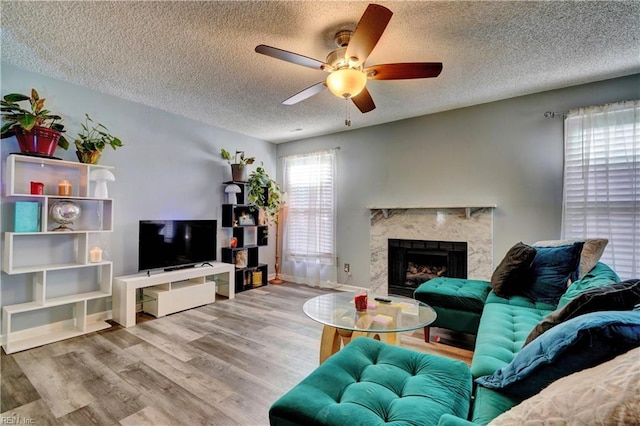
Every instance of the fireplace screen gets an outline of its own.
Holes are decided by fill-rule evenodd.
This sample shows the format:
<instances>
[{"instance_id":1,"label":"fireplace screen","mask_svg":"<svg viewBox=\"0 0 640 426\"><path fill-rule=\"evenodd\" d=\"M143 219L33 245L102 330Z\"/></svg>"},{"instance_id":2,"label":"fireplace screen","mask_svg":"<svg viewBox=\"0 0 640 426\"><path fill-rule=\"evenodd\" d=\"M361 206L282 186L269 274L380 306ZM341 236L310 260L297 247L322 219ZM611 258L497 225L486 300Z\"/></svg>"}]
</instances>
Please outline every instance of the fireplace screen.
<instances>
[{"instance_id":1,"label":"fireplace screen","mask_svg":"<svg viewBox=\"0 0 640 426\"><path fill-rule=\"evenodd\" d=\"M389 263L389 284L388 288L389 294L394 294L412 297L414 290L424 282L437 277L444 277L467 278L467 242L460 242L389 239L388 255Z\"/></svg>"}]
</instances>

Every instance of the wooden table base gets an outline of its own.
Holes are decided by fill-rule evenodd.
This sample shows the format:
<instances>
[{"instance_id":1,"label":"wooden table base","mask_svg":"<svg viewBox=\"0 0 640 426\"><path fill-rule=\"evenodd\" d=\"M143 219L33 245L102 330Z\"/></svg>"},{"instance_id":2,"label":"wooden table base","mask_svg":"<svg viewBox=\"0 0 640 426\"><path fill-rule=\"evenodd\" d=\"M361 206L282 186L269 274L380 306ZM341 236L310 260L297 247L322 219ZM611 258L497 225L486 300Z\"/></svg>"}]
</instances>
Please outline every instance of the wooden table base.
<instances>
[{"instance_id":1,"label":"wooden table base","mask_svg":"<svg viewBox=\"0 0 640 426\"><path fill-rule=\"evenodd\" d=\"M396 334L398 333L371 333L341 329L325 325L323 329L320 346L320 352L319 361L321 365L325 360L338 351L352 340L360 336L373 338L380 341L382 335L387 343L395 345L398 340Z\"/></svg>"}]
</instances>

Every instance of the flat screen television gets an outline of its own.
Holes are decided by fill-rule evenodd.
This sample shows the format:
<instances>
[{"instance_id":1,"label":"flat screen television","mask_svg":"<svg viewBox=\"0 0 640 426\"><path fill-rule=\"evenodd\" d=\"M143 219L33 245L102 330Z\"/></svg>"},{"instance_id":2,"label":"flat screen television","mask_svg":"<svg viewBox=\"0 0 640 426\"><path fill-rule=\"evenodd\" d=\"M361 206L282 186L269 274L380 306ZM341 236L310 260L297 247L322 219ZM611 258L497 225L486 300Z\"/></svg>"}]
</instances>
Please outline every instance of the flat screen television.
<instances>
[{"instance_id":1,"label":"flat screen television","mask_svg":"<svg viewBox=\"0 0 640 426\"><path fill-rule=\"evenodd\" d=\"M162 268L170 270L193 266L199 263L216 260L217 220L139 220L139 246L138 267L139 271Z\"/></svg>"}]
</instances>

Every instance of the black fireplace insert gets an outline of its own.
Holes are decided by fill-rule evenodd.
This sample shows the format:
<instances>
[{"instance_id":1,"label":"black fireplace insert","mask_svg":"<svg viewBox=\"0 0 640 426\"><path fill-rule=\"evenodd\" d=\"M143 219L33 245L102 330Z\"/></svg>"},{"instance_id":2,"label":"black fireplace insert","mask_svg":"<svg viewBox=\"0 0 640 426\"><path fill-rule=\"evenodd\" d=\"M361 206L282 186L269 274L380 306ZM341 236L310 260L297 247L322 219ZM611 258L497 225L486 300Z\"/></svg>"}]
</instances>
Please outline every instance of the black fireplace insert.
<instances>
[{"instance_id":1,"label":"black fireplace insert","mask_svg":"<svg viewBox=\"0 0 640 426\"><path fill-rule=\"evenodd\" d=\"M439 277L467 278L467 242L461 242L419 240L388 239L388 272L388 293L402 296L413 297L413 293L416 288L428 280Z\"/></svg>"}]
</instances>

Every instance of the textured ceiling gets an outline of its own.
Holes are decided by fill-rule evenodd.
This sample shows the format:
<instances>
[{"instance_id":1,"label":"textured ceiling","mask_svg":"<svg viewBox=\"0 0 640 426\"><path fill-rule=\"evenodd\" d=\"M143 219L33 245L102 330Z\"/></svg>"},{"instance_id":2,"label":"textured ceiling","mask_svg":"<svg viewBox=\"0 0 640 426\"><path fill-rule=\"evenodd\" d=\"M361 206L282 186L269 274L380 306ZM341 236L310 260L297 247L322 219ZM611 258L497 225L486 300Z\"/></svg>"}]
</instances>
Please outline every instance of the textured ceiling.
<instances>
[{"instance_id":1,"label":"textured ceiling","mask_svg":"<svg viewBox=\"0 0 640 426\"><path fill-rule=\"evenodd\" d=\"M254 53L256 44L270 45L324 61L327 53L335 47L333 36L339 29L353 29L369 2L273 1L209 1L35 2L1 1L2 60L23 68L264 140L280 142L347 130L344 124L345 102L325 91L294 106L281 105L281 101L326 77L324 73ZM396 62L443 62L444 68L439 78L395 81L369 81L367 86L378 108L366 114L351 108L352 129L552 89L633 74L640 72L640 1L552 2L457 1L378 2L395 12L386 30L366 65Z\"/></svg>"}]
</instances>

